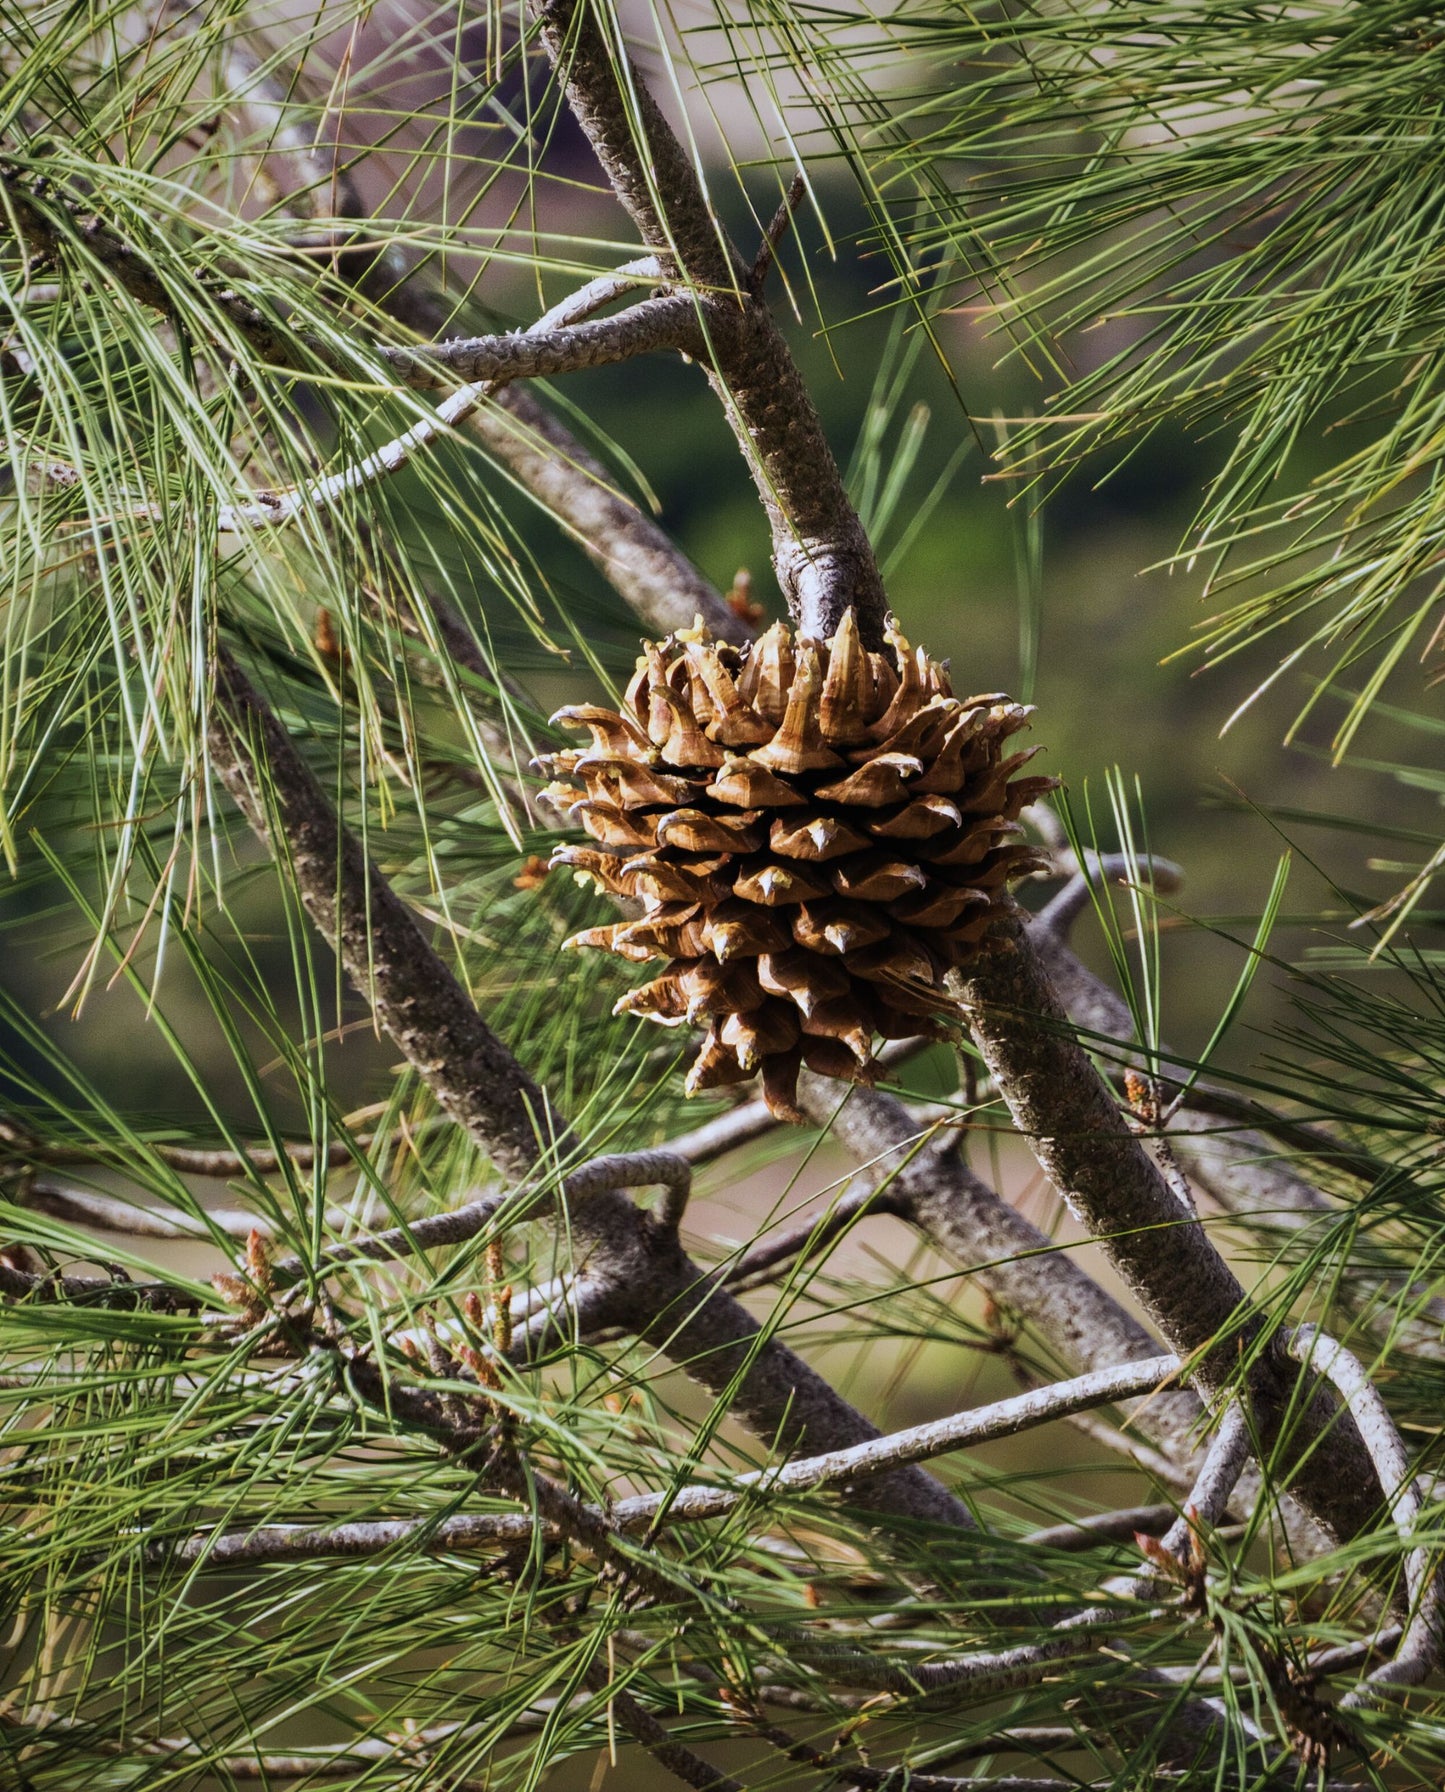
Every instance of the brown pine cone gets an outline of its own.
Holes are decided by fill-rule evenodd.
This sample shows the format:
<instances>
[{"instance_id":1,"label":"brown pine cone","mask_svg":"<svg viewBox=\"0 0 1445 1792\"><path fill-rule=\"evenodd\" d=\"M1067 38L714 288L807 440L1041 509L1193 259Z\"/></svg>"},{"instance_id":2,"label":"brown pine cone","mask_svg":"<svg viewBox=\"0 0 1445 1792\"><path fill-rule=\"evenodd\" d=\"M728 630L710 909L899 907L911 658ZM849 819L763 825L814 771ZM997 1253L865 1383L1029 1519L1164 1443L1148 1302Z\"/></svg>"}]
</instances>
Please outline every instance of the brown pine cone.
<instances>
[{"instance_id":1,"label":"brown pine cone","mask_svg":"<svg viewBox=\"0 0 1445 1792\"><path fill-rule=\"evenodd\" d=\"M1034 850L1017 838L1019 811L1057 780L1013 776L1038 748L1002 757L1004 741L1025 724L1030 711L997 694L956 699L945 669L891 631L885 653L865 651L851 610L832 639L819 643L776 625L748 650L714 642L702 626L645 646L621 713L591 704L561 710L553 721L591 731L592 745L540 761L549 772L581 782L551 787L601 849L559 846L552 860L640 907L639 917L579 933L567 944L603 948L635 961L670 960L661 977L622 996L615 1011L709 1029L686 1083L690 1093L744 1081L761 1070L765 1097L776 1115L795 1119L798 1068L864 1083L873 1078L875 1039L943 1036L940 1018L955 1009L943 982L948 971L977 959L1010 881L1034 866Z\"/></svg>"}]
</instances>

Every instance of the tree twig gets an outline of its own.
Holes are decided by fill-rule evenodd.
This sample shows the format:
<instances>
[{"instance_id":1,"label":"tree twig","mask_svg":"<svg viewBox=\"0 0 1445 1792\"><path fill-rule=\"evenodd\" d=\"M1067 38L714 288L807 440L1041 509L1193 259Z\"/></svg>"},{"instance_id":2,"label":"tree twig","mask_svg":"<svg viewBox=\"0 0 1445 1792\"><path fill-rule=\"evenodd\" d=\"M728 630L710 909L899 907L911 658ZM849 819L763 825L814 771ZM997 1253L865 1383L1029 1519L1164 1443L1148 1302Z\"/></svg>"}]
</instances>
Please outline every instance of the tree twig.
<instances>
[{"instance_id":1,"label":"tree twig","mask_svg":"<svg viewBox=\"0 0 1445 1792\"><path fill-rule=\"evenodd\" d=\"M347 353L313 333L290 330L237 290L202 280L203 293L216 312L256 350L282 367L311 364L364 379L368 361L384 370L388 383L418 390L448 389L460 383L540 377L614 363L659 348L680 348L695 354L700 345L695 306L685 294L644 300L619 317L556 328L480 336L413 345L370 344ZM129 242L105 220L76 201L41 191L13 168L0 164L0 178L22 233L35 250L63 261L76 251L102 268L137 299L169 316L174 310L174 296L142 248Z\"/></svg>"},{"instance_id":2,"label":"tree twig","mask_svg":"<svg viewBox=\"0 0 1445 1792\"><path fill-rule=\"evenodd\" d=\"M279 1260L270 1270L275 1286L283 1287L314 1279L352 1264L400 1260L427 1249L465 1243L493 1225L519 1223L552 1198L545 1187L524 1183L443 1213L427 1216L386 1231L347 1240L326 1248L311 1260L295 1257ZM595 1195L655 1185L684 1195L691 1184L690 1166L668 1151L652 1151L593 1158L561 1179L562 1198L579 1203Z\"/></svg>"},{"instance_id":3,"label":"tree twig","mask_svg":"<svg viewBox=\"0 0 1445 1792\"><path fill-rule=\"evenodd\" d=\"M181 1146L153 1140L142 1141L146 1153L179 1174L219 1180L275 1174L284 1162L300 1170L314 1169L319 1158L327 1168L342 1168L355 1163L358 1155L371 1147L371 1135L357 1134L350 1139L333 1140L322 1153L308 1142L288 1143L280 1153L271 1147L247 1144L240 1151L221 1148ZM118 1158L100 1146L54 1143L33 1138L12 1121L0 1121L0 1146L9 1147L9 1155L29 1165L56 1167L114 1164Z\"/></svg>"},{"instance_id":4,"label":"tree twig","mask_svg":"<svg viewBox=\"0 0 1445 1792\"><path fill-rule=\"evenodd\" d=\"M74 1305L174 1315L200 1313L201 1301L190 1289L164 1281L133 1282L121 1272L105 1278L56 1272L35 1274L0 1263L0 1298L19 1301L62 1301Z\"/></svg>"},{"instance_id":5,"label":"tree twig","mask_svg":"<svg viewBox=\"0 0 1445 1792\"><path fill-rule=\"evenodd\" d=\"M1180 1514L1159 1540L1159 1548L1184 1565L1193 1555L1200 1525L1218 1526L1247 1463L1251 1444L1249 1428L1240 1402L1230 1402L1201 1465ZM1160 1577L1156 1563L1152 1558L1130 1574L1104 1582L1106 1591L1126 1597L1136 1588L1146 1590Z\"/></svg>"},{"instance_id":6,"label":"tree twig","mask_svg":"<svg viewBox=\"0 0 1445 1792\"><path fill-rule=\"evenodd\" d=\"M665 635L687 626L700 614L716 638L741 642L749 636L746 627L664 530L619 492L606 470L530 391L515 385L499 388L490 404L473 413L466 424L495 458L564 528L656 634ZM313 134L288 129L287 91L240 46L228 47L232 89L265 107L268 138L284 137L284 153L296 166L292 206L319 192L336 192L338 202L331 209L347 220L360 221L364 207L349 172L319 150ZM452 326L454 313L442 293L410 270L394 244L380 254L337 255L338 273L421 340L440 340ZM621 279L661 272L651 257L592 282L548 313L551 325L574 322L605 297L622 296ZM454 661L495 679L491 668L472 664L478 654L470 631L441 594L428 591L427 600Z\"/></svg>"},{"instance_id":7,"label":"tree twig","mask_svg":"<svg viewBox=\"0 0 1445 1792\"><path fill-rule=\"evenodd\" d=\"M66 1221L115 1234L162 1239L213 1241L217 1233L243 1241L253 1232L268 1240L275 1234L270 1220L243 1209L206 1209L203 1215L188 1213L179 1208L144 1206L87 1190L73 1189L39 1178L30 1181L23 1191L23 1206ZM334 1226L350 1222L356 1217L339 1208L327 1209L326 1225Z\"/></svg>"},{"instance_id":8,"label":"tree twig","mask_svg":"<svg viewBox=\"0 0 1445 1792\"><path fill-rule=\"evenodd\" d=\"M1224 1517L1230 1497L1248 1462L1251 1444L1250 1430L1242 1404L1235 1401L1230 1403L1211 1442L1186 1502L1186 1513L1171 1527L1162 1540L1165 1548L1178 1555L1188 1546L1191 1527L1190 1515L1210 1526L1217 1526Z\"/></svg>"},{"instance_id":9,"label":"tree twig","mask_svg":"<svg viewBox=\"0 0 1445 1792\"><path fill-rule=\"evenodd\" d=\"M1149 1393L1179 1373L1178 1359L1166 1355L1097 1372L884 1436L859 1446L744 1473L724 1485L689 1484L668 1493L629 1495L606 1509L577 1506L590 1523L626 1532L651 1532L662 1513L668 1526L725 1517L744 1503L758 1503L765 1511L771 1496L831 1488L852 1492L856 1483L903 1466L1020 1433L1069 1414ZM374 1520L322 1528L267 1526L244 1531L198 1533L173 1545L155 1545L167 1559L186 1565L201 1562L215 1568L270 1562L370 1555L414 1544L439 1553L522 1539L532 1534L536 1520L528 1513L459 1513L442 1520L416 1519Z\"/></svg>"},{"instance_id":10,"label":"tree twig","mask_svg":"<svg viewBox=\"0 0 1445 1792\"><path fill-rule=\"evenodd\" d=\"M749 629L662 528L619 491L611 474L527 388L513 384L500 389L491 403L471 414L466 425L525 491L555 518L654 635L663 636L688 626L700 615L715 638L740 644L751 638ZM450 320L450 311L442 295L388 267L375 269L363 280L363 289L397 320L424 337L438 337Z\"/></svg>"},{"instance_id":11,"label":"tree twig","mask_svg":"<svg viewBox=\"0 0 1445 1792\"><path fill-rule=\"evenodd\" d=\"M748 277L748 289L755 298L761 294L776 255L777 249L808 189L805 178L801 172L793 177L780 204L766 230Z\"/></svg>"},{"instance_id":12,"label":"tree twig","mask_svg":"<svg viewBox=\"0 0 1445 1792\"><path fill-rule=\"evenodd\" d=\"M1301 1325L1288 1337L1290 1356L1329 1379L1343 1396L1373 1462L1386 1507L1405 1550L1404 1569L1411 1613L1393 1658L1368 1674L1366 1681L1341 1702L1347 1706L1365 1704L1373 1691L1386 1692L1418 1685L1439 1666L1445 1634L1445 1601L1430 1548L1414 1539L1423 1504L1402 1440L1383 1400L1359 1360L1334 1339L1312 1325Z\"/></svg>"},{"instance_id":13,"label":"tree twig","mask_svg":"<svg viewBox=\"0 0 1445 1792\"><path fill-rule=\"evenodd\" d=\"M591 359L600 349L596 340L585 344L580 339L597 333L582 321L601 304L620 295L644 276L623 272L622 276L604 276L561 303L535 324L514 336L472 339L471 354L482 355L482 344L494 344L498 367L515 369L471 376L470 382L449 393L434 411L356 462L303 484L280 491L265 491L218 509L215 523L219 534L284 525L305 514L326 510L342 497L403 469L415 454L467 422L509 380L567 368L527 369L526 345L534 341L557 346L570 339L581 358L576 366L590 366L663 347L681 347L691 340L694 323L690 308L679 300L647 301L606 322L612 331L609 351L602 360ZM450 346L414 351L430 357L450 350ZM656 265L649 259L631 266L652 271ZM665 309L670 303L675 308L670 322Z\"/></svg>"},{"instance_id":14,"label":"tree twig","mask_svg":"<svg viewBox=\"0 0 1445 1792\"><path fill-rule=\"evenodd\" d=\"M1157 1504L1116 1509L1032 1531L1025 1536L1024 1542L1031 1546L1074 1552L1088 1551L1103 1545L1129 1541L1135 1534L1162 1535L1177 1517L1175 1506Z\"/></svg>"}]
</instances>

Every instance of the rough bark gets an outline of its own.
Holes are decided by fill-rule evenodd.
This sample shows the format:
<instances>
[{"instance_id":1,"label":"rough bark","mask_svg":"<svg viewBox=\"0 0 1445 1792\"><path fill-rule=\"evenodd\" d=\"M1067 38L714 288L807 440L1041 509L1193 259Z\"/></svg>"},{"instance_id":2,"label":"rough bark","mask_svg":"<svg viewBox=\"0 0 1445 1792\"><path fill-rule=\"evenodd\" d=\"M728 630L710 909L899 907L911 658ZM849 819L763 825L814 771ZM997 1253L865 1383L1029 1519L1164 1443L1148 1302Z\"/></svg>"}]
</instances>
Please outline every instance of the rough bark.
<instances>
[{"instance_id":1,"label":"rough bark","mask_svg":"<svg viewBox=\"0 0 1445 1792\"><path fill-rule=\"evenodd\" d=\"M224 644L215 653L216 708L210 743L213 767L252 827L293 880L308 913L383 1026L449 1113L512 1181L525 1182L546 1159L559 1168L580 1156L578 1143L537 1086L486 1024L468 995L423 935L414 916L339 819L293 742ZM689 1260L677 1239L617 1192L603 1190L578 1200L569 1218L583 1258L619 1292L618 1322L665 1350L715 1396L729 1395L733 1409L764 1440L786 1450L827 1451L876 1438L880 1433L790 1349L766 1337L736 1299ZM965 1507L921 1470L909 1467L868 1486L864 1501L896 1516L960 1526L970 1523Z\"/></svg>"},{"instance_id":2,"label":"rough bark","mask_svg":"<svg viewBox=\"0 0 1445 1792\"><path fill-rule=\"evenodd\" d=\"M692 162L628 60L621 40L605 41L593 9L575 0L532 0L532 10L568 100L620 202L669 275L690 285L705 341L704 366L737 436L771 526L775 571L796 623L806 635L831 636L849 605L855 608L866 645L881 648L888 605L872 546L843 486L841 474L786 342L709 206Z\"/></svg>"},{"instance_id":3,"label":"rough bark","mask_svg":"<svg viewBox=\"0 0 1445 1792\"><path fill-rule=\"evenodd\" d=\"M1240 1354L1259 1332L1259 1320L1243 1319L1249 1307L1244 1289L1128 1126L1108 1086L1075 1037L1021 920L1014 920L993 952L961 984L962 997L975 1040L1020 1130L1065 1202L1102 1246L1156 1325L1163 1340L1189 1363L1191 1379L1211 1406L1229 1397L1237 1382ZM1378 1515L1381 1493L1369 1456L1349 1415L1317 1398L1293 1440L1293 1490L1312 1515L1337 1535L1348 1537L1370 1527ZM1288 1413L1297 1375L1278 1340L1266 1344L1247 1378L1254 1419L1267 1445L1276 1441ZM1331 1430L1328 1450L1308 1448L1325 1425Z\"/></svg>"}]
</instances>

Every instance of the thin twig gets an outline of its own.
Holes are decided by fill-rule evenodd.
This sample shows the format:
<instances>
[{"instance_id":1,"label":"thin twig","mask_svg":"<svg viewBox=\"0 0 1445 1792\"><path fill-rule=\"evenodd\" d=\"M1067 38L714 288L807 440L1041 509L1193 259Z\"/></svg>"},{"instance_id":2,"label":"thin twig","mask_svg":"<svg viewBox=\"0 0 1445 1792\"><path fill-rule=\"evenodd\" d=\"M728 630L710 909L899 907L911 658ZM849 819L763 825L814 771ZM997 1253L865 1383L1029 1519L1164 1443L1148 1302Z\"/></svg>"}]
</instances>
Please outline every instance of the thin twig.
<instances>
[{"instance_id":1,"label":"thin twig","mask_svg":"<svg viewBox=\"0 0 1445 1792\"><path fill-rule=\"evenodd\" d=\"M600 366L593 332L583 332L582 325L595 310L658 273L654 258L645 258L612 275L602 277L560 303L525 331L504 337L473 339L467 346L472 357L485 357L484 344L496 344L500 371L479 375L449 394L431 413L357 462L299 486L256 494L217 510L216 527L219 534L287 524L303 514L325 510L343 496L402 470L416 453L463 425L510 380L568 368L527 368L527 344L535 342L556 346L566 334L584 357L576 366ZM668 301L651 301L608 321L616 330L617 346L629 340L635 344L623 353L608 351L607 360L691 341L692 313L681 301L674 301L673 323L656 307ZM452 355L454 345L434 345L413 350L429 359ZM511 354L510 371L502 365Z\"/></svg>"},{"instance_id":2,"label":"thin twig","mask_svg":"<svg viewBox=\"0 0 1445 1792\"><path fill-rule=\"evenodd\" d=\"M150 1238L214 1242L217 1233L244 1241L253 1231L268 1241L273 1235L273 1225L264 1217L233 1209L208 1209L203 1217L174 1208L152 1208L92 1192L70 1188L37 1178L23 1190L23 1206L71 1223L114 1234ZM338 1210L330 1210L326 1220L333 1225L345 1219Z\"/></svg>"},{"instance_id":3,"label":"thin twig","mask_svg":"<svg viewBox=\"0 0 1445 1792\"><path fill-rule=\"evenodd\" d=\"M1229 1404L1184 1503L1184 1509L1159 1541L1159 1548L1183 1565L1192 1558L1200 1525L1218 1526L1248 1461L1251 1443L1250 1430L1242 1407L1237 1400ZM1119 1596L1130 1596L1135 1589L1148 1590L1160 1577L1156 1563L1152 1557L1133 1573L1104 1582L1106 1591Z\"/></svg>"},{"instance_id":4,"label":"thin twig","mask_svg":"<svg viewBox=\"0 0 1445 1792\"><path fill-rule=\"evenodd\" d=\"M612 1686L607 1677L605 1665L597 1663L587 1672L587 1682L596 1691L605 1693L619 1720L628 1733L676 1777L699 1792L747 1792L742 1783L719 1770L675 1738L641 1703L625 1690Z\"/></svg>"},{"instance_id":5,"label":"thin twig","mask_svg":"<svg viewBox=\"0 0 1445 1792\"><path fill-rule=\"evenodd\" d=\"M323 1250L314 1259L284 1258L271 1267L275 1286L289 1286L358 1262L401 1261L423 1250L468 1242L493 1225L511 1225L532 1217L552 1199L546 1187L526 1182L517 1187L501 1190L448 1212L424 1217L387 1231L340 1242ZM655 1185L662 1186L673 1200L685 1201L691 1180L690 1166L670 1151L644 1151L635 1153L601 1156L587 1161L561 1177L561 1192L565 1200L579 1202L603 1194Z\"/></svg>"},{"instance_id":6,"label":"thin twig","mask_svg":"<svg viewBox=\"0 0 1445 1792\"><path fill-rule=\"evenodd\" d=\"M194 1292L180 1285L162 1281L132 1282L122 1270L103 1278L56 1272L35 1274L0 1263L0 1296L7 1300L41 1302L59 1301L82 1307L97 1307L123 1311L146 1311L162 1315L199 1314L203 1304Z\"/></svg>"},{"instance_id":7,"label":"thin twig","mask_svg":"<svg viewBox=\"0 0 1445 1792\"><path fill-rule=\"evenodd\" d=\"M1175 1506L1157 1504L1116 1509L1029 1532L1023 1540L1027 1545L1069 1552L1083 1552L1108 1544L1128 1541L1137 1534L1162 1535L1177 1517Z\"/></svg>"},{"instance_id":8,"label":"thin twig","mask_svg":"<svg viewBox=\"0 0 1445 1792\"><path fill-rule=\"evenodd\" d=\"M776 255L778 246L807 190L807 181L800 171L792 179L780 204L766 229L748 277L748 289L755 298L761 294Z\"/></svg>"},{"instance_id":9,"label":"thin twig","mask_svg":"<svg viewBox=\"0 0 1445 1792\"><path fill-rule=\"evenodd\" d=\"M349 1139L334 1140L321 1152L307 1142L287 1143L280 1152L270 1147L247 1144L241 1149L181 1146L153 1140L142 1141L145 1153L179 1174L217 1180L228 1180L276 1174L283 1162L301 1171L315 1168L319 1160L328 1168L344 1168L355 1163L374 1143L370 1134L355 1134ZM56 1168L119 1164L121 1155L97 1145L60 1144L34 1139L12 1121L0 1121L0 1143L9 1147L9 1156L30 1165Z\"/></svg>"},{"instance_id":10,"label":"thin twig","mask_svg":"<svg viewBox=\"0 0 1445 1792\"><path fill-rule=\"evenodd\" d=\"M999 1437L1010 1436L1069 1413L1155 1392L1181 1372L1178 1357L1167 1355L1118 1366L1029 1391L975 1411L959 1413L849 1448L744 1474L730 1488L688 1487L667 1498L668 1511L681 1519L722 1516L756 1492L792 1494L830 1486L848 1490L854 1482L909 1463L915 1463ZM617 1503L618 1522L630 1525L633 1513L648 1510L659 1496L646 1495Z\"/></svg>"},{"instance_id":11,"label":"thin twig","mask_svg":"<svg viewBox=\"0 0 1445 1792\"><path fill-rule=\"evenodd\" d=\"M386 384L430 391L479 381L542 377L623 360L658 347L697 349L696 309L685 296L644 300L619 317L547 331L492 334L417 345L374 344L343 352L334 341L291 329L237 289L198 277L214 313L246 339L252 348L282 367L305 363L355 377L366 377L367 362L385 370ZM76 250L102 267L140 301L168 315L174 310L174 298L142 247L129 242L99 215L48 189L43 198L35 183L0 163L0 176L20 229L33 248L62 262Z\"/></svg>"},{"instance_id":12,"label":"thin twig","mask_svg":"<svg viewBox=\"0 0 1445 1792\"><path fill-rule=\"evenodd\" d=\"M1287 1339L1290 1355L1330 1380L1345 1400L1374 1463L1388 1512L1406 1552L1404 1566L1411 1613L1393 1658L1371 1672L1363 1683L1341 1702L1350 1707L1367 1703L1372 1692L1419 1685L1439 1665L1445 1633L1445 1604L1430 1547L1416 1542L1413 1535L1424 1503L1412 1473L1404 1444L1383 1400L1359 1360L1341 1344L1312 1325L1300 1325Z\"/></svg>"},{"instance_id":13,"label":"thin twig","mask_svg":"<svg viewBox=\"0 0 1445 1792\"><path fill-rule=\"evenodd\" d=\"M887 1184L880 1186L873 1178L859 1176L823 1213L792 1228L778 1236L755 1244L726 1267L725 1283L736 1292L748 1291L776 1282L793 1267L832 1248L864 1215L903 1215L907 1210Z\"/></svg>"},{"instance_id":14,"label":"thin twig","mask_svg":"<svg viewBox=\"0 0 1445 1792\"><path fill-rule=\"evenodd\" d=\"M1035 924L1065 938L1073 922L1088 906L1092 888L1100 882L1129 883L1142 872L1147 876L1154 891L1164 896L1182 889L1185 879L1183 869L1173 861L1155 856L1140 858L1085 849L1083 867L1079 866L1077 855L1070 848L1055 856L1061 870L1068 873L1068 880L1061 889L1037 915Z\"/></svg>"},{"instance_id":15,"label":"thin twig","mask_svg":"<svg viewBox=\"0 0 1445 1792\"><path fill-rule=\"evenodd\" d=\"M552 1199L546 1187L527 1183L500 1191L444 1213L428 1216L389 1230L337 1243L311 1259L283 1258L272 1267L272 1279L276 1286L289 1286L358 1262L400 1261L426 1249L468 1242L493 1225L513 1225L533 1216ZM690 1166L668 1150L595 1157L561 1178L561 1192L566 1200L580 1202L601 1194L655 1185L663 1186L672 1200L685 1203L691 1180Z\"/></svg>"},{"instance_id":16,"label":"thin twig","mask_svg":"<svg viewBox=\"0 0 1445 1792\"><path fill-rule=\"evenodd\" d=\"M761 1099L746 1102L671 1140L670 1147L696 1167L711 1162L736 1148L777 1128L780 1123Z\"/></svg>"},{"instance_id":17,"label":"thin twig","mask_svg":"<svg viewBox=\"0 0 1445 1792\"><path fill-rule=\"evenodd\" d=\"M689 1484L672 1492L632 1495L606 1509L576 1505L574 1517L621 1532L648 1532L664 1512L667 1525L725 1517L744 1502L766 1504L772 1496L832 1488L851 1491L855 1483L902 1466L1019 1433L1075 1412L1152 1392L1179 1372L1178 1359L1167 1356L1097 1372L884 1436L860 1446L744 1473L725 1485ZM187 1564L204 1561L211 1567L374 1554L411 1545L439 1552L513 1541L531 1535L538 1520L528 1513L460 1513L436 1522L425 1518L364 1521L325 1528L274 1526L222 1533L199 1533L171 1545L154 1546L171 1560Z\"/></svg>"},{"instance_id":18,"label":"thin twig","mask_svg":"<svg viewBox=\"0 0 1445 1792\"><path fill-rule=\"evenodd\" d=\"M1186 1511L1163 1537L1163 1546L1178 1556L1188 1548L1194 1520L1216 1527L1223 1518L1231 1496L1249 1459L1251 1444L1250 1428L1241 1402L1230 1403L1210 1445L1186 1503Z\"/></svg>"},{"instance_id":19,"label":"thin twig","mask_svg":"<svg viewBox=\"0 0 1445 1792\"><path fill-rule=\"evenodd\" d=\"M662 278L661 266L655 256L644 256L625 263L617 269L597 276L553 305L528 328L529 332L545 333L550 330L574 326L633 291L640 285L659 282Z\"/></svg>"}]
</instances>

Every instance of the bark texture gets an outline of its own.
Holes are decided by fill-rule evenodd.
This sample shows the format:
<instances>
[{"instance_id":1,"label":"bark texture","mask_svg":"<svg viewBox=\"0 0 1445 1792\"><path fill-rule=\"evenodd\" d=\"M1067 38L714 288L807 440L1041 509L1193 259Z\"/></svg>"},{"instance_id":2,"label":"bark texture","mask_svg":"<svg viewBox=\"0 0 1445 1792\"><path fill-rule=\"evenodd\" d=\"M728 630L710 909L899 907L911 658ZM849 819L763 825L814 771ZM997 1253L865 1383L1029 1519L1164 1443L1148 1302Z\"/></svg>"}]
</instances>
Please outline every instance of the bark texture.
<instances>
[{"instance_id":1,"label":"bark texture","mask_svg":"<svg viewBox=\"0 0 1445 1792\"><path fill-rule=\"evenodd\" d=\"M1021 919L1009 924L999 950L960 982L972 1033L1018 1127L1068 1206L1101 1244L1157 1326L1162 1339L1187 1362L1193 1381L1211 1407L1228 1397L1238 1377L1240 1352L1252 1344L1261 1322L1241 1319L1248 1306L1244 1288L1127 1125L1111 1092L1070 1027ZM1351 1537L1376 1522L1381 1494L1370 1458L1349 1415L1316 1398L1293 1443L1294 1491L1312 1515L1338 1536ZM1288 1414L1297 1374L1277 1339L1266 1345L1247 1378L1254 1419L1266 1443L1275 1443ZM1327 1450L1309 1448L1324 1427L1330 1432Z\"/></svg>"},{"instance_id":2,"label":"bark texture","mask_svg":"<svg viewBox=\"0 0 1445 1792\"><path fill-rule=\"evenodd\" d=\"M344 827L292 740L224 644L215 654L216 716L210 740L213 767L252 827L292 878L310 917L380 1021L448 1113L512 1181L526 1182L544 1159L561 1168L580 1157L578 1143L541 1091L484 1021L470 998L424 936L410 910ZM728 1396L736 1413L764 1440L783 1449L824 1452L875 1439L881 1434L793 1351L767 1336L736 1299L689 1260L674 1232L641 1213L621 1192L605 1189L587 1193L573 1205L569 1220L585 1264L616 1291L617 1311L610 1318L674 1356L713 1396ZM964 1506L923 1471L910 1466L868 1485L859 1501L898 1517L960 1526L972 1523Z\"/></svg>"},{"instance_id":3,"label":"bark texture","mask_svg":"<svg viewBox=\"0 0 1445 1792\"><path fill-rule=\"evenodd\" d=\"M866 647L881 649L888 606L872 545L843 487L842 476L784 337L707 202L695 167L628 60L621 38L604 39L595 10L579 0L533 0L532 9L572 111L586 133L613 190L667 273L690 286L705 344L702 360L740 444L772 529L774 568L794 619L801 631L822 640L834 634L849 606L855 607ZM625 79L630 106L621 95Z\"/></svg>"}]
</instances>

